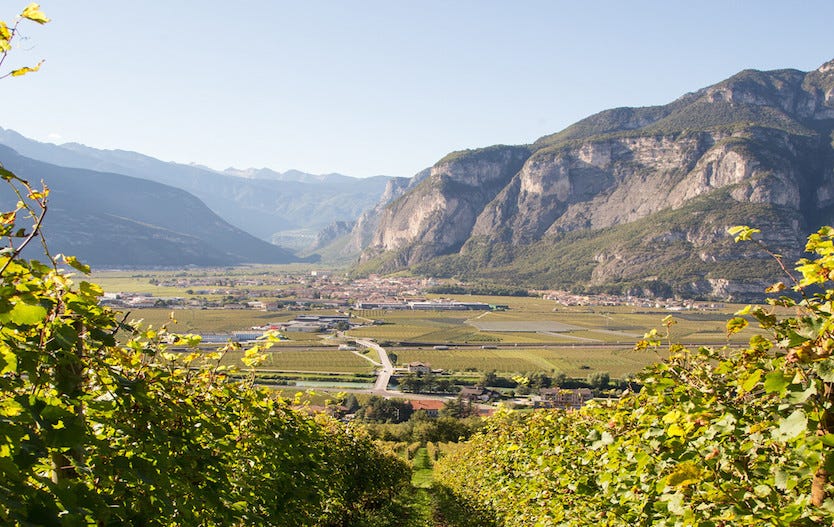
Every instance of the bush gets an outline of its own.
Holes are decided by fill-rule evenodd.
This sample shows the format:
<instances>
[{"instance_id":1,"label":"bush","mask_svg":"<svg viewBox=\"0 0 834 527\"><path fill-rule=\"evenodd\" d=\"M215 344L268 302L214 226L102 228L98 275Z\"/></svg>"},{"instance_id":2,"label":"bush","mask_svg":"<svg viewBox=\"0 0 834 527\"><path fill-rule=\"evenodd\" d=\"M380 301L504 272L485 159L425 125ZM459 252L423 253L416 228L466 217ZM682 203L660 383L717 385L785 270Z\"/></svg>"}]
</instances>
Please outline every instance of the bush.
<instances>
[{"instance_id":1,"label":"bush","mask_svg":"<svg viewBox=\"0 0 834 527\"><path fill-rule=\"evenodd\" d=\"M539 411L523 415L506 411L492 418L484 431L473 436L469 444L437 461L436 478L453 513L461 509L484 516L498 525L732 525L829 526L834 519L834 486L830 475L834 466L834 228L826 227L810 237L806 249L814 258L800 260L797 269L801 276L792 280L794 291L803 297L799 302L787 296L770 299L771 307L748 307L727 322L728 335L738 332L753 319L766 331L766 336L756 335L744 346L690 350L674 343L668 343L668 359L649 368L639 376L643 387L613 404L591 404L576 412ZM667 329L667 339L653 329L638 345L638 349L660 349L664 340L668 342L668 328L675 323L670 316L663 321ZM747 227L732 230L739 240L753 239L756 231ZM467 525L469 513L449 525ZM772 293L788 289L780 282L769 289ZM817 295L809 289L822 286Z\"/></svg>"}]
</instances>

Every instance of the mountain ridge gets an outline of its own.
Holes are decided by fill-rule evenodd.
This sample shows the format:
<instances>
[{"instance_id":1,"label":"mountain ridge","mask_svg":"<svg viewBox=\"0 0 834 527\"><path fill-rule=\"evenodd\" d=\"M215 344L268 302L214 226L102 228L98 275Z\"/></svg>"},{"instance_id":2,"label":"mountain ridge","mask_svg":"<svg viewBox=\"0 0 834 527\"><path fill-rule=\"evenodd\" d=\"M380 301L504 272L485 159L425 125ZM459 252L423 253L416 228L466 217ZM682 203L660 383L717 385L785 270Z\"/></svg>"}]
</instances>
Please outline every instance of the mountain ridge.
<instances>
[{"instance_id":1,"label":"mountain ridge","mask_svg":"<svg viewBox=\"0 0 834 527\"><path fill-rule=\"evenodd\" d=\"M282 233L301 230L311 237L334 221L354 221L365 210L373 207L384 190L388 175L362 179L336 174L318 176L290 170L282 176L268 169L255 169L270 177L248 178L199 166L165 162L140 153L124 150L102 150L75 143L59 145L31 140L14 131L0 128L0 144L5 144L28 157L57 165L121 174L146 179L186 190L200 199L212 210L230 223L264 240L272 242L281 237Z\"/></svg>"},{"instance_id":2,"label":"mountain ridge","mask_svg":"<svg viewBox=\"0 0 834 527\"><path fill-rule=\"evenodd\" d=\"M4 166L20 177L34 182L43 180L50 189L49 210L42 227L53 251L74 255L97 267L168 267L190 265L205 266L232 265L247 263L288 263L302 260L287 250L260 240L223 221L195 197L180 189L140 178L119 174L59 166L28 158L1 144L0 157ZM7 209L17 198L5 189L0 195L0 201Z\"/></svg>"},{"instance_id":3,"label":"mountain ridge","mask_svg":"<svg viewBox=\"0 0 834 527\"><path fill-rule=\"evenodd\" d=\"M834 60L811 72L745 70L723 81L682 96L667 105L604 110L529 145L492 147L450 153L437 162L423 182L383 209L374 235L362 254L359 272L390 271L406 268L439 276L515 281L542 288L638 290L646 284L668 293L691 296L721 296L746 295L777 275L766 257L728 244L725 229L735 223L755 223L766 231L766 241L788 257L797 256L806 234L818 223L831 221L834 196L834 151L830 138L834 130ZM754 260L769 272L745 277L733 271L734 251ZM562 254L576 252L580 244L596 245L582 253L582 262L561 264ZM650 256L664 250L660 240L673 247L677 258L653 257L664 265L652 265ZM547 270L537 255L547 254L553 268L562 268L560 277ZM669 219L656 230L647 219L663 212ZM678 224L675 211L689 210L691 224ZM639 224L642 232L627 245L625 233L634 230ZM611 237L606 232L622 233Z\"/></svg>"}]
</instances>

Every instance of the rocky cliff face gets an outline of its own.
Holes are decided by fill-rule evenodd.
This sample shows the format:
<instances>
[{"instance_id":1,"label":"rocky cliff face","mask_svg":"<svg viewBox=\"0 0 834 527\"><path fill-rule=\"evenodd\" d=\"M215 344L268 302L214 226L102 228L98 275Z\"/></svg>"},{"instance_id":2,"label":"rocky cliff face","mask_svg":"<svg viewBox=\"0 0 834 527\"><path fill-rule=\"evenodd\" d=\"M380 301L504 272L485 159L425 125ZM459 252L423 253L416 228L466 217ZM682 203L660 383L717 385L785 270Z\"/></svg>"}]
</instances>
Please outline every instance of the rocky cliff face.
<instances>
[{"instance_id":1,"label":"rocky cliff face","mask_svg":"<svg viewBox=\"0 0 834 527\"><path fill-rule=\"evenodd\" d=\"M395 250L408 247L410 254L402 263L408 264L437 255L459 250L470 235L478 214L501 190L519 169L530 153L524 147L494 147L471 155L454 156L448 157L432 167L428 176L412 190L386 207L381 213L378 227L372 238L371 246L385 250Z\"/></svg>"},{"instance_id":2,"label":"rocky cliff face","mask_svg":"<svg viewBox=\"0 0 834 527\"><path fill-rule=\"evenodd\" d=\"M561 248L575 250L578 240L594 246L584 271L570 280L601 287L664 279L664 265L690 270L684 280L672 280L667 287L679 294L724 296L757 289L769 276L740 277L726 244L726 227L740 223L767 226L769 240L789 256L796 255L807 232L832 219L834 200L834 60L807 74L792 69L771 72L747 71L661 107L608 110L525 147L497 147L451 154L436 164L424 181L382 210L379 222L362 259L388 269L417 265L440 275L444 264L450 274L497 278L499 268L516 279L526 275L509 271L535 268L536 253L549 252L557 259ZM539 287L571 285L570 281L545 274L528 278Z\"/></svg>"}]
</instances>

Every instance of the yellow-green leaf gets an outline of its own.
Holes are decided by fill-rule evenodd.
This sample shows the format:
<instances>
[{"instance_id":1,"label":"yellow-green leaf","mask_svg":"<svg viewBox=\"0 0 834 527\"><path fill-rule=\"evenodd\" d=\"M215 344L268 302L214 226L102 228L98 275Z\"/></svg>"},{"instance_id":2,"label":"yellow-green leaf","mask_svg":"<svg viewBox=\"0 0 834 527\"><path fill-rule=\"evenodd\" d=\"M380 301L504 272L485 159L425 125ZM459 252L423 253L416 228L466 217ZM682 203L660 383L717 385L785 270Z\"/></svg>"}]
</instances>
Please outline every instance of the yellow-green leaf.
<instances>
[{"instance_id":1,"label":"yellow-green leaf","mask_svg":"<svg viewBox=\"0 0 834 527\"><path fill-rule=\"evenodd\" d=\"M25 74L38 71L43 63L43 60L36 65L32 67L25 67L13 70L10 72L11 76L16 77L25 75Z\"/></svg>"},{"instance_id":2,"label":"yellow-green leaf","mask_svg":"<svg viewBox=\"0 0 834 527\"><path fill-rule=\"evenodd\" d=\"M91 270L90 266L82 263L74 256L64 256L65 263L69 265L75 269L85 274L90 274Z\"/></svg>"},{"instance_id":3,"label":"yellow-green leaf","mask_svg":"<svg viewBox=\"0 0 834 527\"><path fill-rule=\"evenodd\" d=\"M675 437L682 437L686 435L686 431L680 426L676 423L672 423L668 428L666 432L668 436Z\"/></svg>"},{"instance_id":4,"label":"yellow-green leaf","mask_svg":"<svg viewBox=\"0 0 834 527\"><path fill-rule=\"evenodd\" d=\"M0 167L0 177L4 180L9 181L15 179L16 177L14 174L1 166Z\"/></svg>"},{"instance_id":5,"label":"yellow-green leaf","mask_svg":"<svg viewBox=\"0 0 834 527\"><path fill-rule=\"evenodd\" d=\"M741 385L743 391L748 392L752 391L756 386L760 380L762 376L762 370L755 370Z\"/></svg>"},{"instance_id":6,"label":"yellow-green leaf","mask_svg":"<svg viewBox=\"0 0 834 527\"><path fill-rule=\"evenodd\" d=\"M727 322L726 327L728 336L734 334L742 330L747 327L748 323L746 319L739 317L734 317Z\"/></svg>"},{"instance_id":7,"label":"yellow-green leaf","mask_svg":"<svg viewBox=\"0 0 834 527\"><path fill-rule=\"evenodd\" d=\"M773 430L772 434L775 440L787 441L796 437L808 430L808 420L806 415L800 408L786 418L780 420L778 429Z\"/></svg>"},{"instance_id":8,"label":"yellow-green leaf","mask_svg":"<svg viewBox=\"0 0 834 527\"><path fill-rule=\"evenodd\" d=\"M668 486L677 487L681 487L696 484L702 479L702 472L698 466L691 462L685 462L678 465L675 471L668 476L666 481Z\"/></svg>"},{"instance_id":9,"label":"yellow-green leaf","mask_svg":"<svg viewBox=\"0 0 834 527\"><path fill-rule=\"evenodd\" d=\"M787 286L782 282L780 281L774 284L773 284L767 288L766 288L765 292L768 293L777 293L782 291L785 290Z\"/></svg>"},{"instance_id":10,"label":"yellow-green leaf","mask_svg":"<svg viewBox=\"0 0 834 527\"><path fill-rule=\"evenodd\" d=\"M752 240L753 235L762 232L758 229L752 228L748 226L744 225L735 226L728 229L728 233L734 236L734 240L735 242Z\"/></svg>"},{"instance_id":11,"label":"yellow-green leaf","mask_svg":"<svg viewBox=\"0 0 834 527\"><path fill-rule=\"evenodd\" d=\"M98 285L90 282L82 281L79 285L79 290L82 295L90 299L96 299L103 296L104 292L102 288Z\"/></svg>"},{"instance_id":12,"label":"yellow-green leaf","mask_svg":"<svg viewBox=\"0 0 834 527\"><path fill-rule=\"evenodd\" d=\"M0 351L1 360L5 363L0 371L0 374L10 373L16 373L18 368L17 355L7 347L4 346Z\"/></svg>"},{"instance_id":13,"label":"yellow-green leaf","mask_svg":"<svg viewBox=\"0 0 834 527\"><path fill-rule=\"evenodd\" d=\"M14 417L21 414L23 412L23 408L21 404L12 398L8 398L3 400L0 404L0 416L7 417Z\"/></svg>"},{"instance_id":14,"label":"yellow-green leaf","mask_svg":"<svg viewBox=\"0 0 834 527\"><path fill-rule=\"evenodd\" d=\"M44 24L50 21L46 16L40 9L39 4L35 3L30 3L23 11L20 16L23 18L33 21L40 24Z\"/></svg>"},{"instance_id":15,"label":"yellow-green leaf","mask_svg":"<svg viewBox=\"0 0 834 527\"><path fill-rule=\"evenodd\" d=\"M37 303L27 303L19 299L14 302L13 308L6 312L0 313L0 322L5 323L9 323L17 325L33 325L45 319L47 313L47 309Z\"/></svg>"},{"instance_id":16,"label":"yellow-green leaf","mask_svg":"<svg viewBox=\"0 0 834 527\"><path fill-rule=\"evenodd\" d=\"M778 393L784 396L787 388L792 382L793 377L786 375L782 370L776 370L767 374L764 384L764 388L767 393Z\"/></svg>"},{"instance_id":17,"label":"yellow-green leaf","mask_svg":"<svg viewBox=\"0 0 834 527\"><path fill-rule=\"evenodd\" d=\"M741 316L746 315L750 313L752 309L752 306L748 304L742 309L735 312L734 315L739 316Z\"/></svg>"}]
</instances>

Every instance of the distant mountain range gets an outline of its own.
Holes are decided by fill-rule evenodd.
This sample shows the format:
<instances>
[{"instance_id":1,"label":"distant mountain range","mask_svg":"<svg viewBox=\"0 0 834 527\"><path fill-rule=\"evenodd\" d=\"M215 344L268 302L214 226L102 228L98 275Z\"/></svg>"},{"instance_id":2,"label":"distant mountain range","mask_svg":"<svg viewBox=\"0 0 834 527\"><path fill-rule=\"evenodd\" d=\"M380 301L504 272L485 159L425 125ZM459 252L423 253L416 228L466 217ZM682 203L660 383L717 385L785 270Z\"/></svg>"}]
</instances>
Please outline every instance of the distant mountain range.
<instances>
[{"instance_id":1,"label":"distant mountain range","mask_svg":"<svg viewBox=\"0 0 834 527\"><path fill-rule=\"evenodd\" d=\"M52 251L77 256L84 262L100 267L132 267L233 265L244 263L287 263L300 261L292 252L259 239L225 222L192 195L180 189L143 179L117 174L53 165L22 156L10 148L0 145L0 159L5 167L17 175L34 183L44 181L50 189L49 206L43 229ZM14 206L16 199L4 186L0 191L0 205L5 211Z\"/></svg>"},{"instance_id":2,"label":"distant mountain range","mask_svg":"<svg viewBox=\"0 0 834 527\"><path fill-rule=\"evenodd\" d=\"M754 247L734 245L725 230L735 224L749 224L763 229L765 243L791 263L800 253L806 234L834 218L834 60L809 73L794 70L762 71L746 70L718 84L687 94L668 105L642 108L621 108L603 111L530 145L493 147L451 153L435 164L420 182L379 208L363 254L360 272L388 272L407 268L423 274L500 282L534 287L644 294L740 298L759 296L767 283L782 278L770 257Z\"/></svg>"},{"instance_id":3,"label":"distant mountain range","mask_svg":"<svg viewBox=\"0 0 834 527\"><path fill-rule=\"evenodd\" d=\"M59 145L34 141L13 131L0 128L0 143L12 148L24 156L59 166L85 169L127 175L158 182L185 190L203 201L209 208L231 224L262 239L299 250L313 243L318 231L337 221L355 221L365 210L375 206L383 192L389 177L354 178L338 174L314 175L292 170L281 174L268 169L227 170L220 172L199 166L165 162L139 153L121 150L99 150L75 143Z\"/></svg>"}]
</instances>

